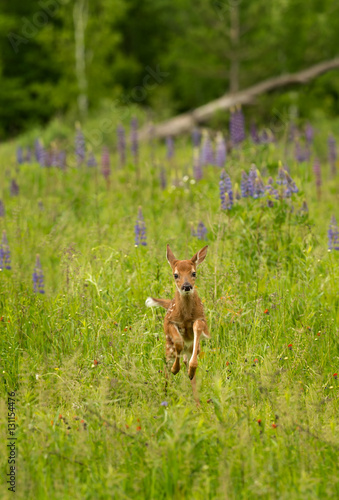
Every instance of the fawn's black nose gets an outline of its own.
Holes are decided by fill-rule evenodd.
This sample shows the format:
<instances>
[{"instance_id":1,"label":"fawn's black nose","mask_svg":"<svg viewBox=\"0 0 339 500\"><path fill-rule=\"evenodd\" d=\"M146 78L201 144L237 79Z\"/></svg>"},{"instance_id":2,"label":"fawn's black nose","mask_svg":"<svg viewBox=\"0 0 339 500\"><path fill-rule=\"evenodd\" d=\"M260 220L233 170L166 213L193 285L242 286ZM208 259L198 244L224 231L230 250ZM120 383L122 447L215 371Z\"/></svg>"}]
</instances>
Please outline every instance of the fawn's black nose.
<instances>
[{"instance_id":1,"label":"fawn's black nose","mask_svg":"<svg viewBox=\"0 0 339 500\"><path fill-rule=\"evenodd\" d=\"M182 290L187 292L192 290L192 288L193 288L191 284L186 282L186 283L183 284L181 288Z\"/></svg>"}]
</instances>

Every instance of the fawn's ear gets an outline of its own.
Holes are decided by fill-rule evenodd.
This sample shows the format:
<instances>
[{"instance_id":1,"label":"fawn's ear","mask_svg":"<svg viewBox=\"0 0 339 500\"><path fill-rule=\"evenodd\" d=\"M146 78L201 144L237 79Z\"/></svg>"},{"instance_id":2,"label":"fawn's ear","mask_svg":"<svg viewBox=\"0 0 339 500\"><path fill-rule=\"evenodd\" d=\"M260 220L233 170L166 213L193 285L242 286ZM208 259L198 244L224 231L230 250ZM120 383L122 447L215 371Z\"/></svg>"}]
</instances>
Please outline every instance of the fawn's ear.
<instances>
[{"instance_id":1,"label":"fawn's ear","mask_svg":"<svg viewBox=\"0 0 339 500\"><path fill-rule=\"evenodd\" d=\"M196 264L196 266L200 265L206 257L207 253L208 246L206 246L203 248L193 256L191 260L193 264Z\"/></svg>"},{"instance_id":2,"label":"fawn's ear","mask_svg":"<svg viewBox=\"0 0 339 500\"><path fill-rule=\"evenodd\" d=\"M172 268L177 261L177 259L175 257L168 244L167 245L167 260Z\"/></svg>"}]
</instances>

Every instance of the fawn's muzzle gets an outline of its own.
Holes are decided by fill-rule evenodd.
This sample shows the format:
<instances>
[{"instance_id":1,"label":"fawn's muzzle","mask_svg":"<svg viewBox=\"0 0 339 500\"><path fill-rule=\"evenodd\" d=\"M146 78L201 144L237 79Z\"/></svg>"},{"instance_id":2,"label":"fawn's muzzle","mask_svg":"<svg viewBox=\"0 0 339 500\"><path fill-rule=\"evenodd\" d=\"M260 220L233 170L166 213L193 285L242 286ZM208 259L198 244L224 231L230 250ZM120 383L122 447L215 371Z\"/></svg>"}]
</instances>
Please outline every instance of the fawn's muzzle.
<instances>
[{"instance_id":1,"label":"fawn's muzzle","mask_svg":"<svg viewBox=\"0 0 339 500\"><path fill-rule=\"evenodd\" d=\"M191 291L193 289L192 285L189 283L184 283L181 288L183 292L184 291L188 292Z\"/></svg>"}]
</instances>

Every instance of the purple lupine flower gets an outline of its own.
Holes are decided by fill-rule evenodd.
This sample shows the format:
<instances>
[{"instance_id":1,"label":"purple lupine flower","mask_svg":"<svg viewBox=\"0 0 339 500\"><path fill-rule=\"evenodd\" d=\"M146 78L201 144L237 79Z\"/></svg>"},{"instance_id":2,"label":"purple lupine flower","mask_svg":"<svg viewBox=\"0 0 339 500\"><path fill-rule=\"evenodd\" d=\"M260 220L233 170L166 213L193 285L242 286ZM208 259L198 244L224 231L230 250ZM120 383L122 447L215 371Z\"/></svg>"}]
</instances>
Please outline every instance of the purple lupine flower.
<instances>
[{"instance_id":1,"label":"purple lupine flower","mask_svg":"<svg viewBox=\"0 0 339 500\"><path fill-rule=\"evenodd\" d=\"M38 293L43 294L45 293L44 286L44 277L40 260L40 257L38 253L36 256L36 261L34 271L32 276L33 280L34 293Z\"/></svg>"},{"instance_id":2,"label":"purple lupine flower","mask_svg":"<svg viewBox=\"0 0 339 500\"><path fill-rule=\"evenodd\" d=\"M308 122L305 127L305 136L307 144L310 146L312 145L314 137L314 130L311 124Z\"/></svg>"},{"instance_id":3,"label":"purple lupine flower","mask_svg":"<svg viewBox=\"0 0 339 500\"><path fill-rule=\"evenodd\" d=\"M75 139L75 153L77 161L77 165L80 166L84 162L85 158L85 149L86 151L85 139L84 135L80 127L80 125L77 125L77 129Z\"/></svg>"},{"instance_id":4,"label":"purple lupine flower","mask_svg":"<svg viewBox=\"0 0 339 500\"><path fill-rule=\"evenodd\" d=\"M111 173L110 161L110 157L108 148L105 146L102 151L102 156L101 160L102 168L101 170L102 174L106 180L107 181L108 181Z\"/></svg>"},{"instance_id":5,"label":"purple lupine flower","mask_svg":"<svg viewBox=\"0 0 339 500\"><path fill-rule=\"evenodd\" d=\"M333 215L331 219L328 231L328 249L331 250L335 250L339 251L339 233L337 221L334 215Z\"/></svg>"},{"instance_id":6,"label":"purple lupine flower","mask_svg":"<svg viewBox=\"0 0 339 500\"><path fill-rule=\"evenodd\" d=\"M140 245L145 246L147 245L146 238L146 228L144 218L142 213L142 209L143 208L139 207L138 212L138 216L137 221L135 227L135 246L139 246Z\"/></svg>"},{"instance_id":7,"label":"purple lupine flower","mask_svg":"<svg viewBox=\"0 0 339 500\"><path fill-rule=\"evenodd\" d=\"M195 128L192 132L192 140L193 146L194 148L198 148L200 146L201 138L201 133L199 129Z\"/></svg>"},{"instance_id":8,"label":"purple lupine flower","mask_svg":"<svg viewBox=\"0 0 339 500\"><path fill-rule=\"evenodd\" d=\"M0 217L4 217L5 215L5 208L4 204L2 200L0 200Z\"/></svg>"},{"instance_id":9,"label":"purple lupine flower","mask_svg":"<svg viewBox=\"0 0 339 500\"><path fill-rule=\"evenodd\" d=\"M309 159L310 153L308 149L307 148L303 148L298 138L295 142L295 158L297 162L301 163L306 161Z\"/></svg>"},{"instance_id":10,"label":"purple lupine flower","mask_svg":"<svg viewBox=\"0 0 339 500\"><path fill-rule=\"evenodd\" d=\"M34 146L34 151L36 159L39 164L44 167L45 165L45 151L43 146L40 140L36 138Z\"/></svg>"},{"instance_id":11,"label":"purple lupine flower","mask_svg":"<svg viewBox=\"0 0 339 500\"><path fill-rule=\"evenodd\" d=\"M229 176L224 169L223 169L220 175L219 188L220 197L221 203L221 208L224 210L228 209L229 210L232 208L233 204L233 193L231 180Z\"/></svg>"},{"instance_id":12,"label":"purple lupine flower","mask_svg":"<svg viewBox=\"0 0 339 500\"><path fill-rule=\"evenodd\" d=\"M117 128L117 149L119 158L119 162L121 169L124 165L125 167L126 159L126 136L124 127L123 127L121 123Z\"/></svg>"},{"instance_id":13,"label":"purple lupine flower","mask_svg":"<svg viewBox=\"0 0 339 500\"><path fill-rule=\"evenodd\" d=\"M309 210L308 205L306 201L307 200L304 200L301 207L300 211L302 215L307 214L308 214Z\"/></svg>"},{"instance_id":14,"label":"purple lupine flower","mask_svg":"<svg viewBox=\"0 0 339 500\"><path fill-rule=\"evenodd\" d=\"M24 160L23 155L23 150L21 146L18 146L16 150L16 157L18 165L23 164Z\"/></svg>"},{"instance_id":15,"label":"purple lupine flower","mask_svg":"<svg viewBox=\"0 0 339 500\"><path fill-rule=\"evenodd\" d=\"M166 401L164 401L160 403L161 406L166 407L168 406L168 402Z\"/></svg>"},{"instance_id":16,"label":"purple lupine flower","mask_svg":"<svg viewBox=\"0 0 339 500\"><path fill-rule=\"evenodd\" d=\"M279 167L278 172L278 176L276 181L279 186L286 185L287 183L286 173L284 169L281 167Z\"/></svg>"},{"instance_id":17,"label":"purple lupine flower","mask_svg":"<svg viewBox=\"0 0 339 500\"><path fill-rule=\"evenodd\" d=\"M256 181L257 175L257 171L255 165L252 165L248 175L247 189L248 195L249 196L253 197L254 195L255 179Z\"/></svg>"},{"instance_id":18,"label":"purple lupine flower","mask_svg":"<svg viewBox=\"0 0 339 500\"><path fill-rule=\"evenodd\" d=\"M166 156L169 161L174 155L174 141L172 136L168 136L166 139Z\"/></svg>"},{"instance_id":19,"label":"purple lupine flower","mask_svg":"<svg viewBox=\"0 0 339 500\"><path fill-rule=\"evenodd\" d=\"M239 108L232 112L231 110L230 123L230 132L231 140L234 145L236 145L242 142L245 138L245 131L244 116L242 111L241 108Z\"/></svg>"},{"instance_id":20,"label":"purple lupine flower","mask_svg":"<svg viewBox=\"0 0 339 500\"><path fill-rule=\"evenodd\" d=\"M201 180L203 176L202 165L201 155L197 149L194 149L193 152L193 175L196 181L197 181Z\"/></svg>"},{"instance_id":21,"label":"purple lupine flower","mask_svg":"<svg viewBox=\"0 0 339 500\"><path fill-rule=\"evenodd\" d=\"M134 117L131 121L131 151L134 159L134 163L137 164L138 162L138 152L139 148L138 139L138 122L136 117Z\"/></svg>"},{"instance_id":22,"label":"purple lupine flower","mask_svg":"<svg viewBox=\"0 0 339 500\"><path fill-rule=\"evenodd\" d=\"M322 176L321 175L321 166L319 161L318 158L316 158L313 165L313 171L315 176L315 180L317 192L318 199L320 199L321 195Z\"/></svg>"},{"instance_id":23,"label":"purple lupine flower","mask_svg":"<svg viewBox=\"0 0 339 500\"><path fill-rule=\"evenodd\" d=\"M242 171L241 182L241 195L243 198L248 197L248 179L247 175L245 171Z\"/></svg>"},{"instance_id":24,"label":"purple lupine flower","mask_svg":"<svg viewBox=\"0 0 339 500\"><path fill-rule=\"evenodd\" d=\"M288 196L289 196L293 193L298 193L298 188L293 180L287 171L285 169L285 175L287 182L287 186L286 191L288 191Z\"/></svg>"},{"instance_id":25,"label":"purple lupine flower","mask_svg":"<svg viewBox=\"0 0 339 500\"><path fill-rule=\"evenodd\" d=\"M255 122L253 121L252 120L250 127L250 135L253 143L256 144L260 144L260 139Z\"/></svg>"},{"instance_id":26,"label":"purple lupine flower","mask_svg":"<svg viewBox=\"0 0 339 500\"><path fill-rule=\"evenodd\" d=\"M204 224L204 223L200 221L197 228L197 232L196 235L199 240L204 240L208 239L206 237L207 233L207 229Z\"/></svg>"},{"instance_id":27,"label":"purple lupine flower","mask_svg":"<svg viewBox=\"0 0 339 500\"><path fill-rule=\"evenodd\" d=\"M200 162L202 166L211 165L214 163L214 157L212 143L210 139L209 135L207 131L204 131L201 145L200 156Z\"/></svg>"},{"instance_id":28,"label":"purple lupine flower","mask_svg":"<svg viewBox=\"0 0 339 500\"><path fill-rule=\"evenodd\" d=\"M18 196L19 192L19 187L15 179L12 179L10 186L10 193L12 197Z\"/></svg>"},{"instance_id":29,"label":"purple lupine flower","mask_svg":"<svg viewBox=\"0 0 339 500\"><path fill-rule=\"evenodd\" d=\"M263 182L261 178L257 176L254 181L253 198L256 199L257 199L263 196L265 192L265 190Z\"/></svg>"},{"instance_id":30,"label":"purple lupine flower","mask_svg":"<svg viewBox=\"0 0 339 500\"><path fill-rule=\"evenodd\" d=\"M9 245L6 232L7 231L3 230L2 243L1 241L0 250L0 270L3 269L10 270L11 268L11 257Z\"/></svg>"},{"instance_id":31,"label":"purple lupine flower","mask_svg":"<svg viewBox=\"0 0 339 500\"><path fill-rule=\"evenodd\" d=\"M166 170L162 167L160 171L160 183L162 190L166 189L167 185Z\"/></svg>"},{"instance_id":32,"label":"purple lupine flower","mask_svg":"<svg viewBox=\"0 0 339 500\"><path fill-rule=\"evenodd\" d=\"M92 151L90 151L88 155L87 162L87 166L90 167L95 167L97 166L97 162L95 157Z\"/></svg>"},{"instance_id":33,"label":"purple lupine flower","mask_svg":"<svg viewBox=\"0 0 339 500\"><path fill-rule=\"evenodd\" d=\"M223 168L225 166L227 150L226 152L226 144L223 136L220 132L217 134L216 143L215 164L219 167Z\"/></svg>"},{"instance_id":34,"label":"purple lupine flower","mask_svg":"<svg viewBox=\"0 0 339 500\"><path fill-rule=\"evenodd\" d=\"M336 170L337 152L336 143L335 139L333 135L330 135L328 139L328 155L329 161L331 168L331 173L333 177L336 175Z\"/></svg>"}]
</instances>

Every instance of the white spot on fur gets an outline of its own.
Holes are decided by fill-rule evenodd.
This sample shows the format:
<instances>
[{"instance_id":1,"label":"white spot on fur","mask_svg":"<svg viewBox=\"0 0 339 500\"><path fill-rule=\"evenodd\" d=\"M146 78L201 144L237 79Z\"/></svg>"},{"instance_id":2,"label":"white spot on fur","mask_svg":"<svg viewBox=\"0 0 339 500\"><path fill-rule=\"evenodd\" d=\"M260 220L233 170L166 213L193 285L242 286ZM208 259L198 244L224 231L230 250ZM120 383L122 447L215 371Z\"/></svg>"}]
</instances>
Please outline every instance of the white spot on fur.
<instances>
[{"instance_id":1,"label":"white spot on fur","mask_svg":"<svg viewBox=\"0 0 339 500\"><path fill-rule=\"evenodd\" d=\"M156 302L150 297L146 299L145 303L147 307L158 307L161 305Z\"/></svg>"}]
</instances>

